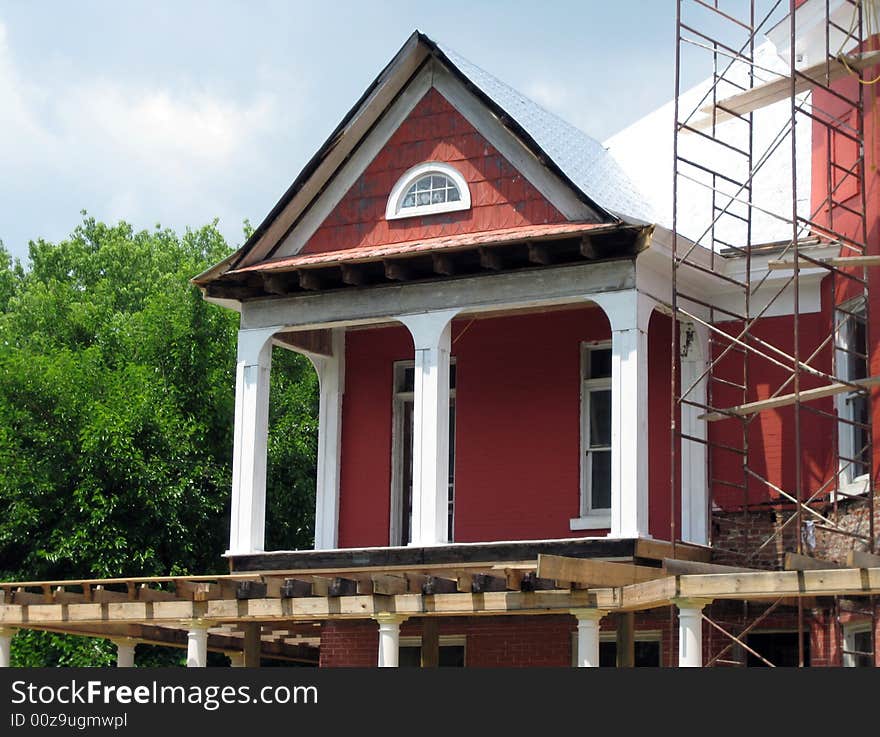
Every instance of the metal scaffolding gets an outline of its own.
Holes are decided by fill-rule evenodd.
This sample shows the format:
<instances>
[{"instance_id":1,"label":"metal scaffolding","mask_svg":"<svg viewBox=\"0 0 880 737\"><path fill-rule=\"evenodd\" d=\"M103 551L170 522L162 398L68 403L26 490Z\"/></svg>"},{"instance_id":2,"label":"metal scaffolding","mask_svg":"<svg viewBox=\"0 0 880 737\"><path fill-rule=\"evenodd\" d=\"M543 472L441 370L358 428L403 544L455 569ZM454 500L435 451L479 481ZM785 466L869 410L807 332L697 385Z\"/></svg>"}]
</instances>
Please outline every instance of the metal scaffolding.
<instances>
[{"instance_id":1,"label":"metal scaffolding","mask_svg":"<svg viewBox=\"0 0 880 737\"><path fill-rule=\"evenodd\" d=\"M684 443L702 443L708 462L708 529L712 545L720 548L720 525L737 529L739 544L720 551L742 566L759 565L769 549L790 553L786 566L822 567L811 563L816 534L856 551L876 552L872 386L871 278L880 264L880 245L869 240L866 188L866 163L865 119L875 95L864 70L880 62L874 17L876 6L872 0L813 0L805 8L800 0L677 0L672 206L671 343L671 489L681 490L680 452ZM773 665L739 638L760 620L785 608L782 601L756 612L744 601L736 634L706 617L725 645L710 657L711 664L744 664L726 656L733 646ZM685 326L708 337L704 375L683 386L678 364ZM775 478L755 440L763 416L773 412L780 424L781 470ZM804 450L819 428L831 428L824 468L805 471ZM821 278L822 319L816 319L802 303L806 281ZM704 438L682 431L682 411L699 411L710 427ZM727 298L715 301L695 293L688 275L698 273ZM797 599L798 661L804 665L805 605ZM773 313L783 303L792 314L789 331L774 330ZM871 657L876 652L877 606L865 596L860 605L871 613ZM809 24L812 48L824 46L824 58L805 58L803 32ZM681 494L671 494L671 540L676 540ZM840 611L853 605L835 599L833 606L839 653L846 650L841 642ZM760 530L757 515L775 514L773 530ZM760 42L769 31L776 42L771 55ZM708 76L708 82L689 90L684 85ZM814 339L819 324L824 334Z\"/></svg>"}]
</instances>

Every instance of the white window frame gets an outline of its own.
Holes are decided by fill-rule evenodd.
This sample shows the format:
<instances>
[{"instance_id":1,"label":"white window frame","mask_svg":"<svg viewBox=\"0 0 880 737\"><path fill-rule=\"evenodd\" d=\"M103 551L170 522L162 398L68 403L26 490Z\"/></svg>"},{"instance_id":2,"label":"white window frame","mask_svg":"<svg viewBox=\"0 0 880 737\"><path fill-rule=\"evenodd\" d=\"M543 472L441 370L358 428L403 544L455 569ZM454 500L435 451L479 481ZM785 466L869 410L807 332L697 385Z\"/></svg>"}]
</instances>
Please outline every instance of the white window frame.
<instances>
[{"instance_id":1,"label":"white window frame","mask_svg":"<svg viewBox=\"0 0 880 737\"><path fill-rule=\"evenodd\" d=\"M589 409L590 395L593 390L612 390L612 376L589 380L585 378L590 352L594 350L608 350L613 346L610 340L582 342L580 354L580 460L579 517L570 520L570 530L599 529L608 529L611 525L611 507L593 510L591 506L591 459L587 453L589 446ZM607 452L611 452L610 445Z\"/></svg>"},{"instance_id":2,"label":"white window frame","mask_svg":"<svg viewBox=\"0 0 880 737\"><path fill-rule=\"evenodd\" d=\"M458 211L470 209L471 205L471 198L467 183L459 171L450 165L443 162L429 161L417 165L407 170L398 180L392 189L387 202L385 216L386 220L392 220ZM459 190L460 200L403 208L402 203L404 196L412 184L422 177L430 174L435 174L447 176Z\"/></svg>"},{"instance_id":3,"label":"white window frame","mask_svg":"<svg viewBox=\"0 0 880 737\"><path fill-rule=\"evenodd\" d=\"M838 422L838 446L840 459L838 473L838 486L842 497L867 494L869 473L854 476L852 467L842 458L854 458L856 453L854 440L855 428L848 424ZM835 312L835 330L837 334L836 364L838 376L844 380L850 380L848 368L849 355L846 351L851 349L851 332L847 325L850 316L841 310L845 310L850 313L857 313L865 310L865 296L860 296L839 305ZM853 420L852 406L848 401L851 392L841 392L834 397L837 416L849 421Z\"/></svg>"},{"instance_id":4,"label":"white window frame","mask_svg":"<svg viewBox=\"0 0 880 737\"><path fill-rule=\"evenodd\" d=\"M401 519L402 487L404 480L402 461L404 430L403 425L404 414L403 405L406 400L414 400L414 392L402 392L397 390L398 374L409 368L415 368L415 360L400 360L394 362L392 368L392 436L389 538L389 546L405 547L407 543L399 542L402 538ZM449 500L452 504L452 535L449 542L454 542L455 521L454 508L454 483ZM452 448L454 454L457 434L452 426L451 438ZM450 388L450 400L456 399L456 388ZM457 363L455 357L450 357L450 368Z\"/></svg>"},{"instance_id":5,"label":"white window frame","mask_svg":"<svg viewBox=\"0 0 880 737\"><path fill-rule=\"evenodd\" d=\"M872 623L870 620L848 622L842 625L844 650L843 657L843 667L856 667L854 651L855 651L855 635L863 633L867 633L870 635Z\"/></svg>"}]
</instances>

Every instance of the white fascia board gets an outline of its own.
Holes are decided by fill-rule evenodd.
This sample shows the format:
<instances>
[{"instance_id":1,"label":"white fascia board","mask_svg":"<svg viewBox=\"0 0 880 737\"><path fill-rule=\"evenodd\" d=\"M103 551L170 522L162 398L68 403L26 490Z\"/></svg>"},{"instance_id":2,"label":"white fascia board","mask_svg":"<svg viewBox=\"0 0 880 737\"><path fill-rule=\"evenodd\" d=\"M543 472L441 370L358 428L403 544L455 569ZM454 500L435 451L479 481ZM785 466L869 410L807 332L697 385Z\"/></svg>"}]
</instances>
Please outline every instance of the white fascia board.
<instances>
[{"instance_id":1,"label":"white fascia board","mask_svg":"<svg viewBox=\"0 0 880 737\"><path fill-rule=\"evenodd\" d=\"M242 304L242 328L281 326L299 329L382 323L395 320L397 316L450 309L472 313L563 304L589 303L591 294L634 288L635 284L635 265L631 259L615 260L493 274L488 274L408 284L392 284L375 287L343 289L320 293L248 301Z\"/></svg>"}]
</instances>

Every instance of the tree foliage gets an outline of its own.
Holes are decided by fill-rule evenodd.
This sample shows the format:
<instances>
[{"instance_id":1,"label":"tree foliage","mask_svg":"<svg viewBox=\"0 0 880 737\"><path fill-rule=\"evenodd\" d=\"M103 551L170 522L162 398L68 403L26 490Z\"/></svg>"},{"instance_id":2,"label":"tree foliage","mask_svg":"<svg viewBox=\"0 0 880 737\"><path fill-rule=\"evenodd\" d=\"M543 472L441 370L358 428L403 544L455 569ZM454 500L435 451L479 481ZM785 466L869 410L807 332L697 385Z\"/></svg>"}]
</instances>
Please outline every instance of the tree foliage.
<instances>
[{"instance_id":1,"label":"tree foliage","mask_svg":"<svg viewBox=\"0 0 880 737\"><path fill-rule=\"evenodd\" d=\"M188 279L227 256L230 250L215 224L178 235L169 230L135 232L127 223L108 225L86 216L68 239L56 244L40 240L30 243L28 268L13 263L0 243L0 509L0 575L5 581L222 572L229 524L237 314L206 303ZM270 417L268 545L279 548L308 547L312 544L317 404L317 380L307 359L275 348ZM39 632L15 638L21 664L105 664L110 650L98 640L77 645Z\"/></svg>"}]
</instances>

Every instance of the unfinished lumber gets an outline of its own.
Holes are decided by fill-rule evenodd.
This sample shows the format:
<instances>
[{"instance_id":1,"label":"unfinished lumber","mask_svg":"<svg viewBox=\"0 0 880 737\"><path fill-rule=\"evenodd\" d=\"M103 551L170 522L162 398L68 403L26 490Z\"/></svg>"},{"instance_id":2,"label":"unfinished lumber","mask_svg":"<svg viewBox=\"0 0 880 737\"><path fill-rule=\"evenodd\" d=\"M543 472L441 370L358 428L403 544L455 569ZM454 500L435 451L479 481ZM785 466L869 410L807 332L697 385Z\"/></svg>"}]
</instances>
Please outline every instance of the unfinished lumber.
<instances>
[{"instance_id":1,"label":"unfinished lumber","mask_svg":"<svg viewBox=\"0 0 880 737\"><path fill-rule=\"evenodd\" d=\"M471 582L471 589L472 593L484 593L490 591L507 591L507 579L482 573L478 573L473 575Z\"/></svg>"},{"instance_id":2,"label":"unfinished lumber","mask_svg":"<svg viewBox=\"0 0 880 737\"><path fill-rule=\"evenodd\" d=\"M732 566L694 561L684 561L668 558L663 560L663 568L668 575L708 574L717 573L732 573L755 572L759 570L753 568Z\"/></svg>"},{"instance_id":3,"label":"unfinished lumber","mask_svg":"<svg viewBox=\"0 0 880 737\"><path fill-rule=\"evenodd\" d=\"M385 595L394 595L407 593L407 580L404 576L384 574L375 574L371 577L373 593Z\"/></svg>"},{"instance_id":4,"label":"unfinished lumber","mask_svg":"<svg viewBox=\"0 0 880 737\"><path fill-rule=\"evenodd\" d=\"M743 92L702 107L699 112L705 113L705 117L687 124L692 128L698 130L709 128L716 123L742 116L761 108L788 98L792 95L792 78L787 75ZM824 61L801 70L794 80L794 94L799 94L807 91L818 84L828 85L850 73L846 66L854 70L862 70L880 61L880 50L845 55L847 66L837 59L829 60L827 68Z\"/></svg>"},{"instance_id":5,"label":"unfinished lumber","mask_svg":"<svg viewBox=\"0 0 880 737\"><path fill-rule=\"evenodd\" d=\"M880 375L857 380L846 384L842 383L835 383L822 387L800 391L799 394L792 393L727 408L722 412L710 412L699 415L699 419L714 421L728 419L732 416L742 417L759 412L791 405L798 401L804 402L817 400L849 391L853 391L851 384L864 389L880 384Z\"/></svg>"},{"instance_id":6,"label":"unfinished lumber","mask_svg":"<svg viewBox=\"0 0 880 737\"><path fill-rule=\"evenodd\" d=\"M687 560L711 563L712 550L708 547L677 541L674 547L671 542L663 540L644 539L642 538L635 541L634 557L661 561L665 559Z\"/></svg>"},{"instance_id":7,"label":"unfinished lumber","mask_svg":"<svg viewBox=\"0 0 880 737\"><path fill-rule=\"evenodd\" d=\"M538 577L599 586L622 586L661 578L666 575L662 569L626 563L617 563L598 560L539 554L537 572Z\"/></svg>"},{"instance_id":8,"label":"unfinished lumber","mask_svg":"<svg viewBox=\"0 0 880 737\"><path fill-rule=\"evenodd\" d=\"M880 555L870 553L861 551L850 551L847 555L847 566L854 568L880 568Z\"/></svg>"},{"instance_id":9,"label":"unfinished lumber","mask_svg":"<svg viewBox=\"0 0 880 737\"><path fill-rule=\"evenodd\" d=\"M789 552L785 554L784 569L788 571L819 570L844 568L844 566L834 562L820 559L805 555Z\"/></svg>"},{"instance_id":10,"label":"unfinished lumber","mask_svg":"<svg viewBox=\"0 0 880 737\"><path fill-rule=\"evenodd\" d=\"M422 591L424 595L448 594L458 592L458 581L455 579L450 579L432 575L427 575L422 586Z\"/></svg>"},{"instance_id":11,"label":"unfinished lumber","mask_svg":"<svg viewBox=\"0 0 880 737\"><path fill-rule=\"evenodd\" d=\"M341 277L343 283L354 286L361 286L367 282L367 277L366 270L361 266L349 264L341 264Z\"/></svg>"},{"instance_id":12,"label":"unfinished lumber","mask_svg":"<svg viewBox=\"0 0 880 737\"><path fill-rule=\"evenodd\" d=\"M499 270L503 268L503 259L500 250L481 247L478 249L480 260L480 264L482 268L490 270Z\"/></svg>"},{"instance_id":13,"label":"unfinished lumber","mask_svg":"<svg viewBox=\"0 0 880 737\"><path fill-rule=\"evenodd\" d=\"M285 578L280 588L280 596L283 598L289 598L309 596L312 594L312 582L295 578Z\"/></svg>"},{"instance_id":14,"label":"unfinished lumber","mask_svg":"<svg viewBox=\"0 0 880 737\"><path fill-rule=\"evenodd\" d=\"M313 291L322 289L325 285L325 281L323 277L317 273L311 270L301 270L297 272L300 287L305 290Z\"/></svg>"}]
</instances>

